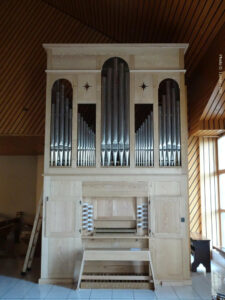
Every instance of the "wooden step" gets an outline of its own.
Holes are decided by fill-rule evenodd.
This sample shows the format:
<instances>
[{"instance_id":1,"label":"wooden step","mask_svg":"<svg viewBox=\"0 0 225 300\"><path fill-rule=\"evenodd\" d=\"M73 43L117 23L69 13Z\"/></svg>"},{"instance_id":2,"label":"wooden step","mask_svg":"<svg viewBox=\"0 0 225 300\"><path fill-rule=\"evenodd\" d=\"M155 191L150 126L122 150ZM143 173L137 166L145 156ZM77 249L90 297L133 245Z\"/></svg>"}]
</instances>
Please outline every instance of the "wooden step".
<instances>
[{"instance_id":1,"label":"wooden step","mask_svg":"<svg viewBox=\"0 0 225 300\"><path fill-rule=\"evenodd\" d=\"M137 275L82 275L82 280L118 280L135 281L151 281L150 277L149 276Z\"/></svg>"},{"instance_id":2,"label":"wooden step","mask_svg":"<svg viewBox=\"0 0 225 300\"><path fill-rule=\"evenodd\" d=\"M119 285L115 283L123 282L124 284L125 282L129 285L130 282L136 282L134 283L142 282L154 288L154 277L150 252L148 249L144 250L118 249L87 249L83 251L83 255L79 277L77 287L79 290L80 286L92 288L94 286L98 287L102 285L107 286L111 286L112 289L115 286ZM141 274L88 274L83 273L85 263L89 261L89 262L98 261L114 261L134 262L132 261L141 262L149 262L149 274L148 276Z\"/></svg>"},{"instance_id":3,"label":"wooden step","mask_svg":"<svg viewBox=\"0 0 225 300\"><path fill-rule=\"evenodd\" d=\"M85 261L150 261L149 251L145 250L132 251L130 250L85 250L83 255L85 256L83 257Z\"/></svg>"}]
</instances>

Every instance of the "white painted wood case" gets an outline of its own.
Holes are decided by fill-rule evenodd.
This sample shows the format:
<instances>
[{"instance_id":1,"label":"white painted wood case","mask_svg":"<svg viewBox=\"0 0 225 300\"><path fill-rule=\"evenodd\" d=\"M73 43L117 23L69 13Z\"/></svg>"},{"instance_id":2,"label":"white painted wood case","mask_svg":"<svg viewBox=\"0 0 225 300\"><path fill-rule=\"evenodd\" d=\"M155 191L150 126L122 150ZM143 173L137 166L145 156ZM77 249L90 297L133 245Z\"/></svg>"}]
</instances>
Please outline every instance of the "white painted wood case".
<instances>
[{"instance_id":1,"label":"white painted wood case","mask_svg":"<svg viewBox=\"0 0 225 300\"><path fill-rule=\"evenodd\" d=\"M189 258L188 205L187 180L187 123L186 90L184 82L184 53L187 48L187 44L92 44L85 45L79 44L56 44L54 45L44 45L47 55L46 123L45 142L44 193L42 245L41 283L58 282L72 282L76 280L79 271L83 248L90 248L111 249L150 248L156 280L165 284L182 283L190 283ZM101 167L101 69L106 59L117 56L127 61L130 71L130 167ZM158 88L161 81L166 78L174 79L178 83L180 91L181 147L181 167L159 167L158 111ZM51 90L54 82L59 79L67 79L71 84L73 89L72 150L72 167L50 167L50 130L51 108ZM154 131L154 167L135 167L134 104L153 103ZM77 116L78 106L82 103L96 103L96 167L77 167ZM87 234L82 227L82 207L85 202L93 206L93 220L96 228L129 228L134 232L122 233ZM147 204L148 210L148 226L144 229L137 229L137 205ZM120 271L129 270L129 265L120 266ZM140 86L143 82L148 86L144 91ZM86 92L84 86L87 83L91 86ZM112 273L117 271L115 266L111 266ZM90 265L90 270L95 267Z\"/></svg>"}]
</instances>

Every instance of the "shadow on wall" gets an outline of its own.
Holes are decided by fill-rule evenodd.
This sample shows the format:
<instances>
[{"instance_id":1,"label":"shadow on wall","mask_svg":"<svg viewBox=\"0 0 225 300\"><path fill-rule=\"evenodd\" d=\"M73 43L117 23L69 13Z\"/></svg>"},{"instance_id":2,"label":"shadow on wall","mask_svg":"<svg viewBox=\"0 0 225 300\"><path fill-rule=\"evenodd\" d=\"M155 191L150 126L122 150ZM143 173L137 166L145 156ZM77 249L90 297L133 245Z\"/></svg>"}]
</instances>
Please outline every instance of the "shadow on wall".
<instances>
[{"instance_id":1,"label":"shadow on wall","mask_svg":"<svg viewBox=\"0 0 225 300\"><path fill-rule=\"evenodd\" d=\"M0 156L0 214L9 217L15 217L18 211L24 211L24 221L32 224L35 213L36 205L40 196L42 188L42 184L43 180L42 178L43 168L43 156Z\"/></svg>"}]
</instances>

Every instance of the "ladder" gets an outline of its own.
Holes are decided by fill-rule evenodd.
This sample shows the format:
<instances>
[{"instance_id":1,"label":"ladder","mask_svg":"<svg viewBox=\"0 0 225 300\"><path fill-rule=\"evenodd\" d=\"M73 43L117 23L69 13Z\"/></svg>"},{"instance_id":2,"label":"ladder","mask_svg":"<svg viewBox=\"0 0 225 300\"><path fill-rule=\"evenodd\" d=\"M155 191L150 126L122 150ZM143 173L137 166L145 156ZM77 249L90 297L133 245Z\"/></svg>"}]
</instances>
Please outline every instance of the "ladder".
<instances>
[{"instance_id":1,"label":"ladder","mask_svg":"<svg viewBox=\"0 0 225 300\"><path fill-rule=\"evenodd\" d=\"M94 286L99 280L99 284L102 280L104 282L109 281L113 288L114 286L113 282L115 282L115 286L118 281L124 282L124 286L122 283L121 287L125 286L125 281L132 282L139 282L139 283L147 281L154 291L155 285L154 275L150 251L148 249L144 250L138 250L136 251L117 249L110 250L106 249L90 249L88 250L84 250L81 265L80 272L77 285L78 290L82 284L82 281L87 282L94 288ZM85 263L89 261L97 261L101 262L106 261L131 261L148 262L149 266L148 270L150 274L146 275L142 275L134 274L136 275L120 274L121 275L113 274L101 274L99 275L95 273L93 274L83 274Z\"/></svg>"},{"instance_id":2,"label":"ladder","mask_svg":"<svg viewBox=\"0 0 225 300\"><path fill-rule=\"evenodd\" d=\"M42 219L42 213L43 199L43 195L41 194L37 210L35 217L33 226L30 238L26 255L22 270L21 275L25 275L27 271L30 271L34 256L37 242L38 240L39 233L41 229Z\"/></svg>"}]
</instances>

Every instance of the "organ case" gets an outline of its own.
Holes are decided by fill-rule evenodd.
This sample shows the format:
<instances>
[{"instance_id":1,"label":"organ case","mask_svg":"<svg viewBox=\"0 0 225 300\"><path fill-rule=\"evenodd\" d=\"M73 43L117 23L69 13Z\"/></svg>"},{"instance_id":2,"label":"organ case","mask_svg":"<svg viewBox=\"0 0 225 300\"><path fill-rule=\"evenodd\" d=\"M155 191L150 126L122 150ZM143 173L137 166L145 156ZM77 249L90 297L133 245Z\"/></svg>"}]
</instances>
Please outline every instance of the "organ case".
<instances>
[{"instance_id":1,"label":"organ case","mask_svg":"<svg viewBox=\"0 0 225 300\"><path fill-rule=\"evenodd\" d=\"M83 251L87 249L115 250L126 249L130 251L141 250L151 253L156 283L190 283L189 264L188 231L187 158L187 126L186 93L184 82L184 56L187 44L144 44L84 45L80 44L68 45L55 45L44 45L48 55L47 74L45 156L43 222L41 283L68 282L77 281L81 263ZM143 279L142 283L126 282L125 287L150 287L144 279L147 271L146 263L138 262L101 262L89 262L84 269L85 274L94 273L112 275L141 275ZM86 280L80 284L84 287L120 287L101 280L96 284Z\"/></svg>"}]
</instances>

